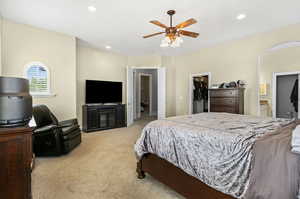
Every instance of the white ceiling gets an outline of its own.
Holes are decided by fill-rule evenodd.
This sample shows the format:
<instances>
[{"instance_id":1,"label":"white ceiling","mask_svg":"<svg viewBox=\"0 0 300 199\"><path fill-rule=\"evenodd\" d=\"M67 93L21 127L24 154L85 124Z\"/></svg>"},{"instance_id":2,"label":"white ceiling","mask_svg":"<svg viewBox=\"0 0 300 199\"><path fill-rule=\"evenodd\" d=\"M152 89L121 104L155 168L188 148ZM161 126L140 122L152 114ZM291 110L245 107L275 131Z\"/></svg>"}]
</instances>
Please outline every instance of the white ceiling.
<instances>
[{"instance_id":1,"label":"white ceiling","mask_svg":"<svg viewBox=\"0 0 300 199\"><path fill-rule=\"evenodd\" d=\"M300 0L294 0L184 0L71 0L0 0L0 11L1 15L14 21L68 34L79 38L82 44L87 44L104 50L106 45L110 45L113 51L129 55L156 54L167 55L180 54L197 50L201 48L248 35L273 29L279 27L300 22ZM185 37L183 45L179 48L175 49L159 47L162 35L147 39L143 39L142 35L154 33L163 30L160 28L147 22L156 19L168 25L169 17L165 14L168 9L174 9L178 12L174 17L174 25L190 18L198 19L198 23L185 29L201 33L199 38L195 39ZM239 13L247 13L247 18L241 21L235 19ZM94 13L88 12L87 6L94 5L98 10Z\"/></svg>"}]
</instances>

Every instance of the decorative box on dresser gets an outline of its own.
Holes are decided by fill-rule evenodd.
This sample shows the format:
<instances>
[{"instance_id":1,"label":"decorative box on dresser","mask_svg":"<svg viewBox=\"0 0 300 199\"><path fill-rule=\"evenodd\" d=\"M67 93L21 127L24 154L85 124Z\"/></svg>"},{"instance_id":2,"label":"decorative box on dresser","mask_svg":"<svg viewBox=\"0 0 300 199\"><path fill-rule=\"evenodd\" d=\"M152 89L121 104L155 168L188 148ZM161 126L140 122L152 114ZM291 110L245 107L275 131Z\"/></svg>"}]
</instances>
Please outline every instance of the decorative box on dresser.
<instances>
[{"instance_id":1,"label":"decorative box on dresser","mask_svg":"<svg viewBox=\"0 0 300 199\"><path fill-rule=\"evenodd\" d=\"M221 88L217 89L209 89L210 103L210 111L213 112L223 112L239 114L244 114L244 92L245 88Z\"/></svg>"},{"instance_id":2,"label":"decorative box on dresser","mask_svg":"<svg viewBox=\"0 0 300 199\"><path fill-rule=\"evenodd\" d=\"M0 128L0 198L7 199L31 199L31 173L32 151L32 129L25 127L23 128Z\"/></svg>"}]
</instances>

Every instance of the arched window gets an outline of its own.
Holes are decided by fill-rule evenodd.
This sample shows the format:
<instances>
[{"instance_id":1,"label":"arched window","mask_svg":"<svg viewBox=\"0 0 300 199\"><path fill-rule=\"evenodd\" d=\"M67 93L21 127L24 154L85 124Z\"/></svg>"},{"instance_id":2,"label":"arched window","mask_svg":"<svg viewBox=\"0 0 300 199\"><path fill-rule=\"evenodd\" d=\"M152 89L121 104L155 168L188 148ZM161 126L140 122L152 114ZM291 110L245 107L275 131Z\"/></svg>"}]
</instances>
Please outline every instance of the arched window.
<instances>
[{"instance_id":1,"label":"arched window","mask_svg":"<svg viewBox=\"0 0 300 199\"><path fill-rule=\"evenodd\" d=\"M30 93L33 95L50 95L50 76L48 68L43 64L39 62L33 62L27 65L26 64L25 73L25 77L29 80L30 86Z\"/></svg>"}]
</instances>

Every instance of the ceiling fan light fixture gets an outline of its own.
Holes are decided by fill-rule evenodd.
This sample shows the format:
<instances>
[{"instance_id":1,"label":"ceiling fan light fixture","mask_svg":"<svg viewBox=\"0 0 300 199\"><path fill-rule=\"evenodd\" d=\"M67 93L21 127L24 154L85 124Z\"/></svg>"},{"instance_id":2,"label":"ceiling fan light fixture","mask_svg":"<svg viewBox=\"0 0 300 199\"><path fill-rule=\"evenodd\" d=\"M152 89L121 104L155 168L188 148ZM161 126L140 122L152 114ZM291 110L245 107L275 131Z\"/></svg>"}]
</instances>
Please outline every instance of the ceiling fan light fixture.
<instances>
[{"instance_id":1,"label":"ceiling fan light fixture","mask_svg":"<svg viewBox=\"0 0 300 199\"><path fill-rule=\"evenodd\" d=\"M179 47L180 47L181 43L183 43L183 39L182 38L178 36L179 37L175 37L177 38L172 42L170 46L174 48Z\"/></svg>"},{"instance_id":2,"label":"ceiling fan light fixture","mask_svg":"<svg viewBox=\"0 0 300 199\"><path fill-rule=\"evenodd\" d=\"M175 13L175 11L174 10L170 10L166 13L170 16L170 25L169 27L156 20L153 20L149 22L151 23L165 29L165 31L163 32L159 32L152 34L144 36L143 37L143 38L147 38L163 34L165 33L165 37L162 39L160 47L180 47L181 43L183 43L183 40L181 36L185 36L195 38L199 37L199 33L182 30L182 29L194 24L198 22L196 20L192 18L181 23L175 26L173 26L173 22L172 18Z\"/></svg>"},{"instance_id":3,"label":"ceiling fan light fixture","mask_svg":"<svg viewBox=\"0 0 300 199\"><path fill-rule=\"evenodd\" d=\"M164 48L169 46L169 44L165 43L162 42L160 45L160 47Z\"/></svg>"},{"instance_id":4,"label":"ceiling fan light fixture","mask_svg":"<svg viewBox=\"0 0 300 199\"><path fill-rule=\"evenodd\" d=\"M160 47L171 47L175 48L176 47L181 47L179 46L183 43L183 39L179 36L171 36L171 39L170 36L166 36L164 39L163 37Z\"/></svg>"},{"instance_id":5,"label":"ceiling fan light fixture","mask_svg":"<svg viewBox=\"0 0 300 199\"><path fill-rule=\"evenodd\" d=\"M183 40L182 37L178 36L177 35L176 41L181 44L182 42L183 44Z\"/></svg>"},{"instance_id":6,"label":"ceiling fan light fixture","mask_svg":"<svg viewBox=\"0 0 300 199\"><path fill-rule=\"evenodd\" d=\"M160 47L168 47L171 41L169 37L167 36L162 39Z\"/></svg>"}]
</instances>

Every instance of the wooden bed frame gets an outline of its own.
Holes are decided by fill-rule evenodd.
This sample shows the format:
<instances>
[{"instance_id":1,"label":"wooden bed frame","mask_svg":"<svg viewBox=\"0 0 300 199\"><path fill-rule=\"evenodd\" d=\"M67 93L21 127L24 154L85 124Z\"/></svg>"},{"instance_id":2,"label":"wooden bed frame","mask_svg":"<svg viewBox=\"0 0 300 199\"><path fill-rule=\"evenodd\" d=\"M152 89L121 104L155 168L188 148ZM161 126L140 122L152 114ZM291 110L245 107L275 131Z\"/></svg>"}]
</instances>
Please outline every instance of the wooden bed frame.
<instances>
[{"instance_id":1,"label":"wooden bed frame","mask_svg":"<svg viewBox=\"0 0 300 199\"><path fill-rule=\"evenodd\" d=\"M165 160L153 154L145 154L142 158L137 164L137 168L138 178L141 179L145 178L145 173L147 173L158 180L171 188L188 199L235 199L233 197L220 192L210 187L203 183L199 180L194 177L189 175L182 170Z\"/></svg>"}]
</instances>

